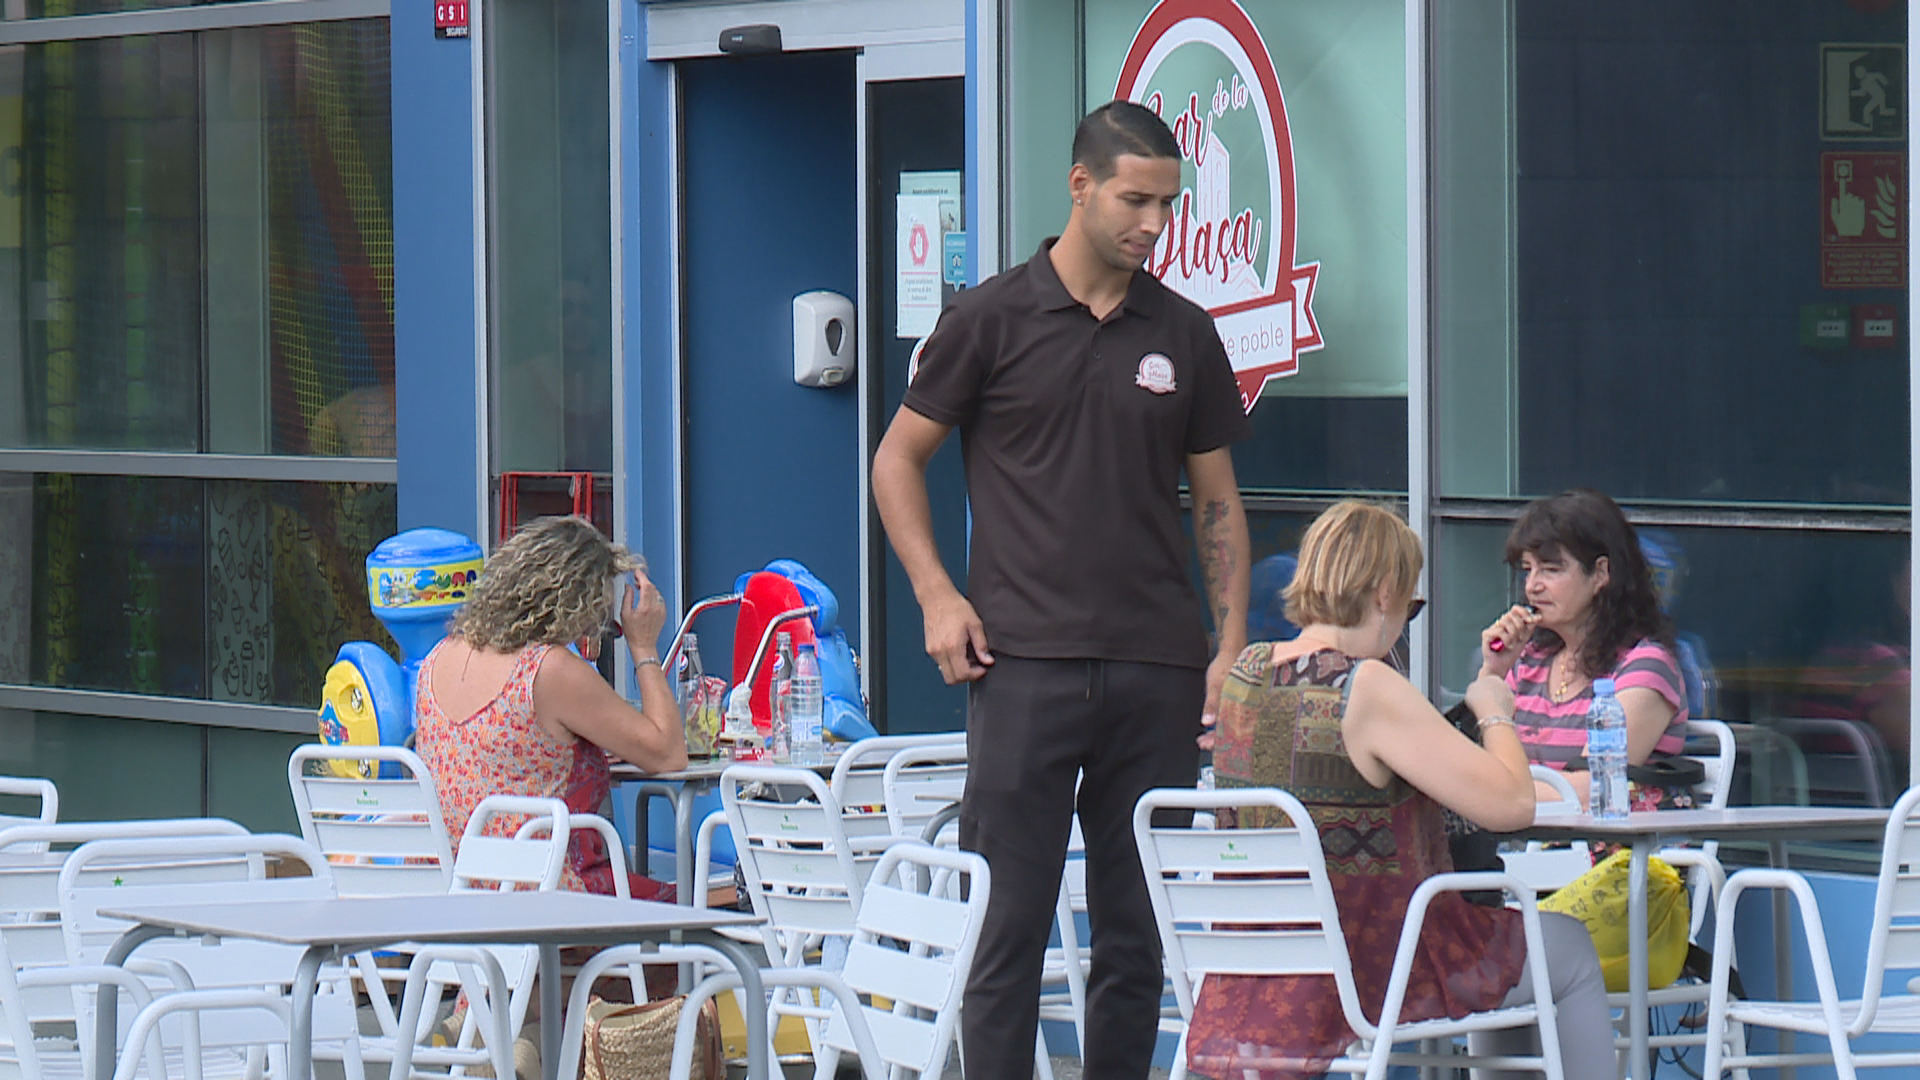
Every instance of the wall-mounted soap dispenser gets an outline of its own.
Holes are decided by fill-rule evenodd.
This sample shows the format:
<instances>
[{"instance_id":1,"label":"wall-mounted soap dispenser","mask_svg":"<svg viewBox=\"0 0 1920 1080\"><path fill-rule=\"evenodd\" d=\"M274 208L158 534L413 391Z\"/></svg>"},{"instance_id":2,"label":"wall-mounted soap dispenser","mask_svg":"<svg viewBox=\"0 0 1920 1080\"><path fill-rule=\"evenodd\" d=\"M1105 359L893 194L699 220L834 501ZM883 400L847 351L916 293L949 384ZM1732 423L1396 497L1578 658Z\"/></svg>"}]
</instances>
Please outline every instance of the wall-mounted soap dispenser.
<instances>
[{"instance_id":1,"label":"wall-mounted soap dispenser","mask_svg":"<svg viewBox=\"0 0 1920 1080\"><path fill-rule=\"evenodd\" d=\"M813 387L833 387L852 377L856 370L857 340L854 303L845 296L829 291L812 291L795 296L792 302L794 334L794 379L799 385Z\"/></svg>"}]
</instances>

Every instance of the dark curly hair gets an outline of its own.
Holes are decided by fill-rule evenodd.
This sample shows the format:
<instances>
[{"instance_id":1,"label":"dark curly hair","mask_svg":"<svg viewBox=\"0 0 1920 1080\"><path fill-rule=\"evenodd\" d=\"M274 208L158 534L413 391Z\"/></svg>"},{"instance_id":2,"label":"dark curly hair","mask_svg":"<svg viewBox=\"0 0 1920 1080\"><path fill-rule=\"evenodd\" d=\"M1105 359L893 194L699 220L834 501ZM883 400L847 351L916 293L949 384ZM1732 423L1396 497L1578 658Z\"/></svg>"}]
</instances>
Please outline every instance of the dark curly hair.
<instances>
[{"instance_id":1,"label":"dark curly hair","mask_svg":"<svg viewBox=\"0 0 1920 1080\"><path fill-rule=\"evenodd\" d=\"M1655 640L1672 652L1675 648L1673 624L1661 608L1651 572L1636 533L1616 503L1602 492L1581 488L1534 501L1526 507L1510 531L1505 544L1505 562L1517 569L1525 553L1552 560L1573 559L1590 575L1603 555L1609 563L1609 581L1592 600L1591 627L1577 658L1581 671L1589 678L1605 677L1616 667L1620 654L1643 638ZM1555 653L1565 644L1558 634L1544 628L1535 632L1533 643Z\"/></svg>"}]
</instances>

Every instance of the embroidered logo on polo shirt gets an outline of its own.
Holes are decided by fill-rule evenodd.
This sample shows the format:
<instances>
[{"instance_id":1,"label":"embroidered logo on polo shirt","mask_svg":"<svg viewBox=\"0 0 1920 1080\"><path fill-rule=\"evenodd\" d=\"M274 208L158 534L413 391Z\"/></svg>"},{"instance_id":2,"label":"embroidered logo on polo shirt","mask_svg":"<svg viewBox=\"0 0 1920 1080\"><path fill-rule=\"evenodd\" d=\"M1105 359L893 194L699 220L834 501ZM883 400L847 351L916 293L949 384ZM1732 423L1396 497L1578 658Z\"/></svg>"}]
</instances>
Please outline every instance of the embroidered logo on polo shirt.
<instances>
[{"instance_id":1,"label":"embroidered logo on polo shirt","mask_svg":"<svg viewBox=\"0 0 1920 1080\"><path fill-rule=\"evenodd\" d=\"M1173 363L1167 356L1157 353L1149 353L1141 358L1135 380L1136 385L1156 394L1164 395L1175 392L1177 388Z\"/></svg>"}]
</instances>

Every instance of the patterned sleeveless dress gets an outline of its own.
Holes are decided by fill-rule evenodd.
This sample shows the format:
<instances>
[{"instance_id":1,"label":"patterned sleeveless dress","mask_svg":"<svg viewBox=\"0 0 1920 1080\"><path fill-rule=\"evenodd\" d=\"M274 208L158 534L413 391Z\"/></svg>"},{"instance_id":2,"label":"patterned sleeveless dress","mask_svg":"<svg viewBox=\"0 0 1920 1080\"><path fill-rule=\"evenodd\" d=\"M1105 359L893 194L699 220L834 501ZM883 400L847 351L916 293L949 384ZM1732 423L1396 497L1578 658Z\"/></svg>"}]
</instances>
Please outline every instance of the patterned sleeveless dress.
<instances>
[{"instance_id":1,"label":"patterned sleeveless dress","mask_svg":"<svg viewBox=\"0 0 1920 1080\"><path fill-rule=\"evenodd\" d=\"M442 811L456 853L468 821L480 801L492 793L562 798L573 813L602 813L612 785L606 752L586 739L558 740L534 718L533 680L552 645L524 647L498 695L471 715L457 720L445 715L432 691L431 674L446 645L443 640L422 663L416 682L416 750L433 775ZM561 887L572 891L613 895L613 866L604 842L596 832L575 831L571 839ZM673 888L638 875L629 875L634 898L669 899ZM511 837L526 818L508 814L492 820L486 834Z\"/></svg>"},{"instance_id":2,"label":"patterned sleeveless dress","mask_svg":"<svg viewBox=\"0 0 1920 1080\"><path fill-rule=\"evenodd\" d=\"M1347 757L1340 726L1357 660L1328 649L1276 664L1271 643L1256 643L1241 653L1223 689L1213 760L1218 787L1280 787L1304 802L1318 828L1363 1011L1377 1019L1410 898L1423 879L1453 869L1438 804L1397 777L1386 789L1373 788ZM1330 977L1318 976L1209 976L1199 990L1189 1036L1188 1069L1203 1076L1276 1078L1316 1076L1354 1040ZM1404 1022L1457 1016L1497 1006L1522 974L1526 948L1518 912L1470 904L1457 893L1440 895L1428 912L1402 1015ZM1265 815L1227 813L1220 827L1262 827Z\"/></svg>"}]
</instances>

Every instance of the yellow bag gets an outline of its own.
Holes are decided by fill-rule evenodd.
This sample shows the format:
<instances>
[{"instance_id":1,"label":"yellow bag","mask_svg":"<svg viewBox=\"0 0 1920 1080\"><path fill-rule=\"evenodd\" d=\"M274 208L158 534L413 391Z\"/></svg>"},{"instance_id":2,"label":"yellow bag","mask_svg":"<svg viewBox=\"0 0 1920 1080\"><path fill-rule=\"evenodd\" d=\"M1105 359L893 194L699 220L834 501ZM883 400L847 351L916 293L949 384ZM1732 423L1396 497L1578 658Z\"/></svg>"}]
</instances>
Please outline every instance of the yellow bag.
<instances>
[{"instance_id":1,"label":"yellow bag","mask_svg":"<svg viewBox=\"0 0 1920 1080\"><path fill-rule=\"evenodd\" d=\"M1539 902L1539 910L1567 914L1583 921L1593 939L1608 992L1627 992L1630 982L1628 916L1630 853L1624 848L1607 857L1583 875ZM1689 900L1683 880L1671 866L1656 857L1648 859L1647 896L1648 967L1649 989L1670 985L1680 974L1688 953L1690 921Z\"/></svg>"}]
</instances>

